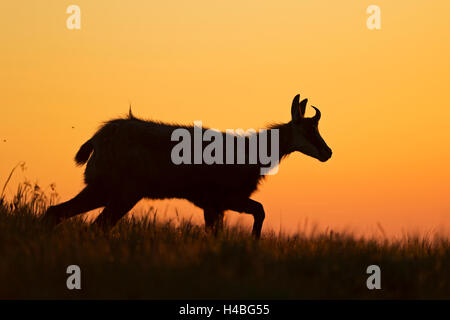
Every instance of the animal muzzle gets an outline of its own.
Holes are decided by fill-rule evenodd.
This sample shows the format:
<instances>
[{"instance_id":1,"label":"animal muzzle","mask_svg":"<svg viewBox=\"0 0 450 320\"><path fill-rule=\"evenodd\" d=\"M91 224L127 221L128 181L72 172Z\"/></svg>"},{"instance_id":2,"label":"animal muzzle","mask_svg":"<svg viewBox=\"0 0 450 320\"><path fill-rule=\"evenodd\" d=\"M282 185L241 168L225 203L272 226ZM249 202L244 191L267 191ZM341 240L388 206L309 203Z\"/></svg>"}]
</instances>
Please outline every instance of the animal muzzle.
<instances>
[{"instance_id":1,"label":"animal muzzle","mask_svg":"<svg viewBox=\"0 0 450 320\"><path fill-rule=\"evenodd\" d=\"M318 158L319 161L324 162L325 162L330 159L332 155L332 151L331 149L327 147L327 148L321 150L320 154Z\"/></svg>"}]
</instances>

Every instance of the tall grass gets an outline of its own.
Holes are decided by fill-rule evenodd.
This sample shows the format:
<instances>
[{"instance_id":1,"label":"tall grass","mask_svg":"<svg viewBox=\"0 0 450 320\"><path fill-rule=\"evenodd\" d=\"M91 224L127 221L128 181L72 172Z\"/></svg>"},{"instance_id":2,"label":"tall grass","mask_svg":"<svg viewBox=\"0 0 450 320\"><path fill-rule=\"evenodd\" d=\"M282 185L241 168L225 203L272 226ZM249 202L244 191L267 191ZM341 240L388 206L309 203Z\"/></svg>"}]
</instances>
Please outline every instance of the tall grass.
<instances>
[{"instance_id":1,"label":"tall grass","mask_svg":"<svg viewBox=\"0 0 450 320\"><path fill-rule=\"evenodd\" d=\"M56 199L56 194L53 187L48 195L39 186L26 183L18 186L16 194L9 200L2 196L0 207L0 299L94 298L207 299L235 298L272 299L309 299L328 298L332 299L450 298L450 255L448 238L436 236L406 236L402 239L356 237L352 234L329 231L286 235L270 231L265 232L260 241L253 240L249 230L236 226L227 226L224 232L215 237L206 233L202 227L180 217L176 220L160 220L155 210L151 210L141 219L131 217L120 222L117 227L106 233L78 218L72 219L53 229L39 219L47 206ZM70 291L66 287L66 267L74 264L80 266L82 274L82 289ZM381 290L368 290L366 268L373 263L381 267Z\"/></svg>"}]
</instances>

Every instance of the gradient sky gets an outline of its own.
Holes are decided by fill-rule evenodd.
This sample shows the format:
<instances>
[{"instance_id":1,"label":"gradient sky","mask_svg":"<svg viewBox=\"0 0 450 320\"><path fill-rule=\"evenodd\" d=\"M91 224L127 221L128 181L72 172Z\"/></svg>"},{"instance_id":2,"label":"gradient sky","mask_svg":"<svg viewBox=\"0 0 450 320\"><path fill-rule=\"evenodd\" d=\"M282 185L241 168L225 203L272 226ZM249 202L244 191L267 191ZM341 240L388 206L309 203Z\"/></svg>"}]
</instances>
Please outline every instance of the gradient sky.
<instances>
[{"instance_id":1,"label":"gradient sky","mask_svg":"<svg viewBox=\"0 0 450 320\"><path fill-rule=\"evenodd\" d=\"M376 224L380 223L390 235L413 231L450 230L449 178L450 134L448 127L450 112L450 2L446 0L434 1L313 1L309 0L281 1L100 1L15 0L0 2L0 75L1 101L0 132L0 185L5 181L12 167L21 160L27 163L27 171L16 175L9 189L9 195L24 177L46 186L54 181L62 200L67 200L81 190L83 169L75 167L73 157L80 145L92 135L101 122L126 113L131 102L135 115L145 118L185 123L201 120L205 126L223 129L260 128L272 121L289 121L291 99L298 93L322 110L320 129L325 140L333 150L333 158L326 164L299 154L293 154L281 164L278 174L270 177L253 197L264 204L267 215L265 229L294 231L306 221L335 229L348 228L365 232L376 232ZM183 201L160 201L155 204L170 215L177 209L183 217L201 221L201 211ZM382 30L368 30L366 8L374 3L381 8ZM81 30L68 30L66 9L71 3L81 7ZM243 224L253 220L245 216ZM306 115L314 114L309 107Z\"/></svg>"}]
</instances>

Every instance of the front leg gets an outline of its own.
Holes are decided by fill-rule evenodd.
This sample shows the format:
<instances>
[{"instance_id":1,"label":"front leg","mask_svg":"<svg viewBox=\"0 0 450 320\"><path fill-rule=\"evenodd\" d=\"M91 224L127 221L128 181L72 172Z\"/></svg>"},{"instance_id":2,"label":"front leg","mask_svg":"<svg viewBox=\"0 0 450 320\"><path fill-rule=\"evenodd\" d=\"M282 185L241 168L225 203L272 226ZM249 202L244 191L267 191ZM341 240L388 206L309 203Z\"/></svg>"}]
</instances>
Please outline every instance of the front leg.
<instances>
[{"instance_id":1,"label":"front leg","mask_svg":"<svg viewBox=\"0 0 450 320\"><path fill-rule=\"evenodd\" d=\"M241 200L233 200L230 204L229 209L237 212L244 213L252 214L254 218L254 221L252 233L258 240L260 238L263 222L265 218L265 212L262 204L254 200L248 198Z\"/></svg>"}]
</instances>

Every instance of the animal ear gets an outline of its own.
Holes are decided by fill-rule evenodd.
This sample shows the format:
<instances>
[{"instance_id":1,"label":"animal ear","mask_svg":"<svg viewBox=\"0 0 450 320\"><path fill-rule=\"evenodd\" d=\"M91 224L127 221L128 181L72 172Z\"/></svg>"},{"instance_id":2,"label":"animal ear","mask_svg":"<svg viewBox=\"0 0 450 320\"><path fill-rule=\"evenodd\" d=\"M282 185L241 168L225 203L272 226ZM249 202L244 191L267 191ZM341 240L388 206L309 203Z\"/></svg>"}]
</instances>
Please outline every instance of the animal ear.
<instances>
[{"instance_id":1,"label":"animal ear","mask_svg":"<svg viewBox=\"0 0 450 320\"><path fill-rule=\"evenodd\" d=\"M296 95L293 100L291 110L292 120L293 122L297 122L302 118L304 118L305 111L306 109L307 99L305 99L300 102L299 103L300 97L300 95Z\"/></svg>"},{"instance_id":2,"label":"animal ear","mask_svg":"<svg viewBox=\"0 0 450 320\"><path fill-rule=\"evenodd\" d=\"M293 122L297 122L299 121L301 117L300 113L299 104L300 95L298 93L294 98L292 102L291 111L292 120Z\"/></svg>"}]
</instances>

